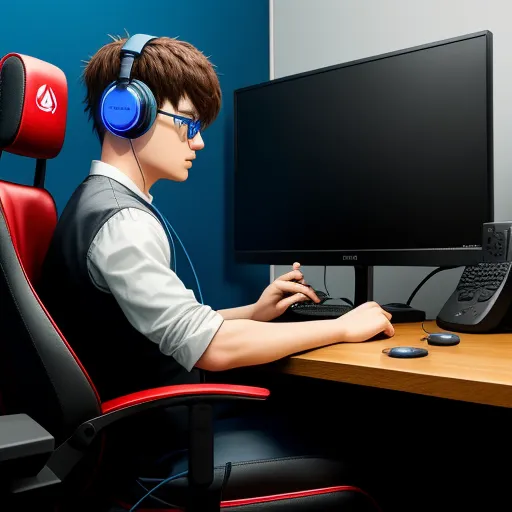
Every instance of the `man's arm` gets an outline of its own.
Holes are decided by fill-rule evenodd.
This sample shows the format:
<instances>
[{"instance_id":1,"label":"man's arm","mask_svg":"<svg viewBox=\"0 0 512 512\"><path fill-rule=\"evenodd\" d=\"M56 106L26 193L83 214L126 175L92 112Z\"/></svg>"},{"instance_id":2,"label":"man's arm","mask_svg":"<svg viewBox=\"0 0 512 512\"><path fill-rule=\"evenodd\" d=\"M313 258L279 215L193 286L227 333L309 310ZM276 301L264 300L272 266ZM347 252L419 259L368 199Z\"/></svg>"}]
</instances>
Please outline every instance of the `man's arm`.
<instances>
[{"instance_id":1,"label":"man's arm","mask_svg":"<svg viewBox=\"0 0 512 512\"><path fill-rule=\"evenodd\" d=\"M189 371L195 366L206 370L215 371L270 362L294 353L342 341L365 341L381 331L393 335L393 328L389 322L389 315L375 303L365 304L335 320L315 321L295 323L272 323L243 319L226 319L208 306L200 304L170 268L170 249L163 228L153 216L140 210L126 209L113 216L104 224L91 245L88 264L92 280L97 287L114 296L129 321L136 329L158 345L163 353L172 356Z\"/></svg>"},{"instance_id":2,"label":"man's arm","mask_svg":"<svg viewBox=\"0 0 512 512\"><path fill-rule=\"evenodd\" d=\"M247 319L249 320L253 318L254 303L249 305L233 308L220 310L216 311L226 320L243 319Z\"/></svg>"},{"instance_id":3,"label":"man's arm","mask_svg":"<svg viewBox=\"0 0 512 512\"><path fill-rule=\"evenodd\" d=\"M246 320L226 320L213 338L203 355L195 365L199 368L211 371L222 371L234 368L269 363L295 353L313 349L339 342L354 342L365 341L382 332L392 337L394 329L390 322L391 315L383 310L378 304L371 302L362 305L337 319L292 323L271 323Z\"/></svg>"},{"instance_id":4,"label":"man's arm","mask_svg":"<svg viewBox=\"0 0 512 512\"><path fill-rule=\"evenodd\" d=\"M208 306L200 304L192 291L187 289L179 278L170 268L170 246L162 226L151 214L137 209L127 208L114 215L103 225L91 245L88 256L88 267L92 282L100 289L113 295L131 325L150 340L158 345L162 353L173 357L190 372L224 321L223 317Z\"/></svg>"}]
</instances>

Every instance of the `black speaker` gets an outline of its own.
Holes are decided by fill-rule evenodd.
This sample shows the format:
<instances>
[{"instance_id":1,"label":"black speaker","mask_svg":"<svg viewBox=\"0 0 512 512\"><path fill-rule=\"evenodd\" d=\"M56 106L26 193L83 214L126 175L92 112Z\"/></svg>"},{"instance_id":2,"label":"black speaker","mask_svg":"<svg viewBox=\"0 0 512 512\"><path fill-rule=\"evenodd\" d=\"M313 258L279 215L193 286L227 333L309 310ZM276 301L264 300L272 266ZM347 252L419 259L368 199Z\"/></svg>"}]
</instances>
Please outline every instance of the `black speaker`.
<instances>
[{"instance_id":1,"label":"black speaker","mask_svg":"<svg viewBox=\"0 0 512 512\"><path fill-rule=\"evenodd\" d=\"M435 319L440 327L451 331L480 333L493 332L507 332L512 330L512 321L510 312L512 308L512 286L511 269L512 265L511 242L512 222L498 222L483 224L482 257L482 263L465 268L455 289Z\"/></svg>"}]
</instances>

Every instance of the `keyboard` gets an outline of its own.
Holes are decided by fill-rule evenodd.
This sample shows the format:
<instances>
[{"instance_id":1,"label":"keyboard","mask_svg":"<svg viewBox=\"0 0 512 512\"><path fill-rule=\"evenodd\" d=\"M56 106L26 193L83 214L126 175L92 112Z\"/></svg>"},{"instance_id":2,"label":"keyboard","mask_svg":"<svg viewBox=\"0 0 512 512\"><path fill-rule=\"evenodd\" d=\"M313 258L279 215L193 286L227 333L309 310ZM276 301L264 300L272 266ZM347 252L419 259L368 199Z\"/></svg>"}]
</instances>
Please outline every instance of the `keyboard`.
<instances>
[{"instance_id":1,"label":"keyboard","mask_svg":"<svg viewBox=\"0 0 512 512\"><path fill-rule=\"evenodd\" d=\"M311 320L316 319L328 319L337 318L350 311L353 309L350 305L338 304L318 304L311 302L301 302L293 305L288 309L295 314L304 317L309 317Z\"/></svg>"},{"instance_id":2,"label":"keyboard","mask_svg":"<svg viewBox=\"0 0 512 512\"><path fill-rule=\"evenodd\" d=\"M466 267L462 274L456 289L458 302L470 302L476 297L477 302L486 302L491 298L500 287L502 283L507 276L511 265L510 261L501 263L483 263L473 266Z\"/></svg>"}]
</instances>

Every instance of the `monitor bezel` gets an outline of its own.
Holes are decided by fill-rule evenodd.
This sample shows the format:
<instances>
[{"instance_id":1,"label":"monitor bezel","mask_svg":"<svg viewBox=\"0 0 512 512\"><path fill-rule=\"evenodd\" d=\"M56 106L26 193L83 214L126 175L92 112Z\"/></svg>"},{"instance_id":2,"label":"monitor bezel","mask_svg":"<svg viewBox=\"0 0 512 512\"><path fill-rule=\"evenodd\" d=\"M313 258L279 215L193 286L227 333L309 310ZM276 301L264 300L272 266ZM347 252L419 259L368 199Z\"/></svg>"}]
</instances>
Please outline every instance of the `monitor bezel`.
<instances>
[{"instance_id":1,"label":"monitor bezel","mask_svg":"<svg viewBox=\"0 0 512 512\"><path fill-rule=\"evenodd\" d=\"M387 266L451 266L472 265L483 261L482 246L466 248L432 248L412 249L402 248L383 250L376 249L332 250L241 250L236 248L236 231L233 227L233 249L236 261L241 263L274 264L288 265L293 261L299 261L304 265L357 265L372 266L376 265ZM233 94L234 100L234 168L233 191L235 191L238 165L237 134L237 103L238 95L249 90L258 89L301 78L365 63L472 39L484 37L486 41L487 124L487 149L488 209L486 222L494 222L494 145L493 122L493 65L492 32L488 30L476 32L360 59L295 74L236 89ZM233 206L233 224L236 215L235 196Z\"/></svg>"}]
</instances>

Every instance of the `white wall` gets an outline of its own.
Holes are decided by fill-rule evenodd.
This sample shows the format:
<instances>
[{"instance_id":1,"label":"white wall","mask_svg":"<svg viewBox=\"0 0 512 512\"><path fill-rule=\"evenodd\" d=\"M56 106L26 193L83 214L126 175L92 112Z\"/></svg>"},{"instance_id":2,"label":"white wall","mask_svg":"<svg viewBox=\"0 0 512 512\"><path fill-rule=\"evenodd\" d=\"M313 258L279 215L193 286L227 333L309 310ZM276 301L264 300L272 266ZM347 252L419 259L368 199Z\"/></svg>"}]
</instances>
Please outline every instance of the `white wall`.
<instances>
[{"instance_id":1,"label":"white wall","mask_svg":"<svg viewBox=\"0 0 512 512\"><path fill-rule=\"evenodd\" d=\"M490 30L493 34L494 70L494 96L495 220L507 220L512 218L512 2L503 0L273 0L273 62L275 78L457 36L482 30ZM375 298L379 303L405 302L414 288L432 268L402 267L375 267ZM428 282L417 295L412 305L426 311L429 318L434 318L455 287L462 269L440 272ZM327 283L332 296L352 296L354 283L352 268L335 267L327 269ZM323 289L323 267L307 267L303 269L309 282L314 286ZM289 267L275 266L276 275L289 271Z\"/></svg>"}]
</instances>

